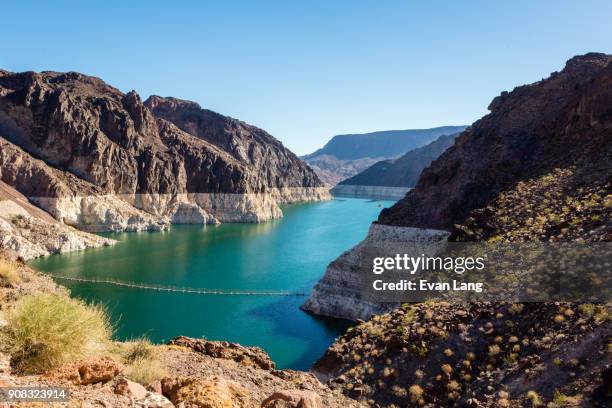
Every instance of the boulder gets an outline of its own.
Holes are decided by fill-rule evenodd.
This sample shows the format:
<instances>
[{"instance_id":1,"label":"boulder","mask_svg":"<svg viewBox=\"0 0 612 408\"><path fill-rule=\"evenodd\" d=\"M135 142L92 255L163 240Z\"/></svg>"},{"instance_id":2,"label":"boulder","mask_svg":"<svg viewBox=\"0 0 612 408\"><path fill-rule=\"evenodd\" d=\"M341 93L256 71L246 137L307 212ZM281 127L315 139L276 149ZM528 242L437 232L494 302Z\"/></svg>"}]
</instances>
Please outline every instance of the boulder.
<instances>
[{"instance_id":1,"label":"boulder","mask_svg":"<svg viewBox=\"0 0 612 408\"><path fill-rule=\"evenodd\" d=\"M161 381L157 380L156 380L147 385L146 389L150 391L155 393L162 394L162 388Z\"/></svg>"},{"instance_id":2,"label":"boulder","mask_svg":"<svg viewBox=\"0 0 612 408\"><path fill-rule=\"evenodd\" d=\"M103 357L101 358L95 358L87 360L81 363L78 368L78 372L80 377L80 384L92 384L100 382L106 382L111 380L123 371L124 367L122 364L109 357Z\"/></svg>"},{"instance_id":3,"label":"boulder","mask_svg":"<svg viewBox=\"0 0 612 408\"><path fill-rule=\"evenodd\" d=\"M145 399L149 393L143 386L135 382L129 380L125 378L119 378L115 384L114 393L125 396L132 397L137 400Z\"/></svg>"},{"instance_id":4,"label":"boulder","mask_svg":"<svg viewBox=\"0 0 612 408\"><path fill-rule=\"evenodd\" d=\"M181 404L188 407L192 406L204 408L241 408L252 407L253 405L248 393L241 385L218 376L214 376L205 379L185 377L171 378L166 378L161 381L163 393L173 404L177 405Z\"/></svg>"},{"instance_id":5,"label":"boulder","mask_svg":"<svg viewBox=\"0 0 612 408\"><path fill-rule=\"evenodd\" d=\"M312 391L300 390L286 390L284 391L277 391L263 401L261 405L262 408L278 408L282 407L301 408L322 408L322 401L320 396L316 393Z\"/></svg>"},{"instance_id":6,"label":"boulder","mask_svg":"<svg viewBox=\"0 0 612 408\"><path fill-rule=\"evenodd\" d=\"M125 367L120 363L109 357L93 357L88 359L74 362L64 365L48 373L47 377L52 380L70 382L76 385L84 385L108 382L114 378L123 371Z\"/></svg>"},{"instance_id":7,"label":"boulder","mask_svg":"<svg viewBox=\"0 0 612 408\"><path fill-rule=\"evenodd\" d=\"M138 402L137 406L140 406L148 408L174 408L174 404L171 403L167 398L160 394L154 393L148 393L146 398Z\"/></svg>"},{"instance_id":8,"label":"boulder","mask_svg":"<svg viewBox=\"0 0 612 408\"><path fill-rule=\"evenodd\" d=\"M180 336L175 338L168 343L170 345L185 347L202 354L212 357L233 360L244 365L251 365L266 370L274 370L275 364L266 352L262 349L258 347L246 347L239 344L222 341L210 341L203 339L196 339L183 336Z\"/></svg>"}]
</instances>

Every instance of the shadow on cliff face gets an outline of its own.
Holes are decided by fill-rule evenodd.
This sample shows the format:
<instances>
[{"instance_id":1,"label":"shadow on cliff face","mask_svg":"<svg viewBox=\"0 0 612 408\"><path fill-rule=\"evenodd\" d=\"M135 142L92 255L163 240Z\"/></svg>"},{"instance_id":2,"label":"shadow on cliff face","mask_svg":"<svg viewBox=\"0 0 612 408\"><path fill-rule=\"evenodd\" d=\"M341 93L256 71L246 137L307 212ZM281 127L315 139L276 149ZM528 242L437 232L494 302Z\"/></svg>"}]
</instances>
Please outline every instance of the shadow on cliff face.
<instances>
[{"instance_id":1,"label":"shadow on cliff face","mask_svg":"<svg viewBox=\"0 0 612 408\"><path fill-rule=\"evenodd\" d=\"M271 322L273 327L271 335L286 337L304 342L303 350L298 357L294 357L290 362L279 368L288 368L300 370L309 370L318 359L324 354L328 347L354 323L346 320L336 319L314 316L304 312L291 319L286 317L286 311L292 308L298 309L304 298L300 296L281 297L278 301L254 309L248 314L256 319ZM276 362L274 350L266 350ZM324 335L319 335L322 327ZM291 354L297 354L294 349ZM318 336L312 336L314 332Z\"/></svg>"},{"instance_id":2,"label":"shadow on cliff face","mask_svg":"<svg viewBox=\"0 0 612 408\"><path fill-rule=\"evenodd\" d=\"M457 138L452 146L423 171L414 189L394 206L381 212L378 222L382 224L451 230L454 224L463 222L471 211L488 206L500 192L514 188L519 183L546 176L558 168L564 169L573 164L590 169L584 174L577 174L566 181L568 190L595 182L606 183L609 178L610 142L610 101L612 97L612 55L592 53L570 59L563 70L539 82L518 87L495 98L489 106L490 113L477 121Z\"/></svg>"}]
</instances>

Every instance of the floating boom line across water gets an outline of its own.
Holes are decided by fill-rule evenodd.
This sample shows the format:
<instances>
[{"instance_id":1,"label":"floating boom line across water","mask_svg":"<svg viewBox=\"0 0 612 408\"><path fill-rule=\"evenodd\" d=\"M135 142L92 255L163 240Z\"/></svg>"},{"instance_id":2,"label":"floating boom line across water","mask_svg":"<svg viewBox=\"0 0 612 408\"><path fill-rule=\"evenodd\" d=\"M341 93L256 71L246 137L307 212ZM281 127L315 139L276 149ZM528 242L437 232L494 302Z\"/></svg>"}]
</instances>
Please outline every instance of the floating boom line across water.
<instances>
[{"instance_id":1,"label":"floating boom line across water","mask_svg":"<svg viewBox=\"0 0 612 408\"><path fill-rule=\"evenodd\" d=\"M307 296L308 294L304 292L292 292L284 290L245 290L223 289L194 288L188 287L182 287L166 285L157 285L108 279L83 278L64 276L52 274L47 274L52 278L56 279L79 282L105 284L138 289L157 291L195 294L206 295L226 295L249 296Z\"/></svg>"}]
</instances>

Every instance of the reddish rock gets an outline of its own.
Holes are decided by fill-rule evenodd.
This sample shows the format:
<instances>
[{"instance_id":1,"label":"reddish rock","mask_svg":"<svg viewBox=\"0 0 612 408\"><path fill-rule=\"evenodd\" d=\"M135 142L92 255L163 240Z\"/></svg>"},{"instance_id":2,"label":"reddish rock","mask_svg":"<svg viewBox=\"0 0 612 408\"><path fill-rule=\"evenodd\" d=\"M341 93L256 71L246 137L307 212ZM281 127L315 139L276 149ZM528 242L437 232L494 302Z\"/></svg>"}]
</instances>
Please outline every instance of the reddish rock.
<instances>
[{"instance_id":1,"label":"reddish rock","mask_svg":"<svg viewBox=\"0 0 612 408\"><path fill-rule=\"evenodd\" d=\"M168 397L173 404L180 405L208 408L251 408L253 404L246 390L240 385L236 383L217 376L204 379L198 378L166 378L162 380L162 386L164 395Z\"/></svg>"},{"instance_id":2,"label":"reddish rock","mask_svg":"<svg viewBox=\"0 0 612 408\"><path fill-rule=\"evenodd\" d=\"M146 389L152 392L160 394L162 393L162 388L161 381L157 380L147 385Z\"/></svg>"},{"instance_id":3,"label":"reddish rock","mask_svg":"<svg viewBox=\"0 0 612 408\"><path fill-rule=\"evenodd\" d=\"M296 408L322 408L322 401L320 396L313 391L297 390L286 390L276 392L264 400L261 405L262 408L269 408L282 406L286 406Z\"/></svg>"},{"instance_id":4,"label":"reddish rock","mask_svg":"<svg viewBox=\"0 0 612 408\"><path fill-rule=\"evenodd\" d=\"M168 344L177 346L186 347L195 351L211 357L233 360L242 364L255 366L265 370L271 370L275 368L275 364L264 350L258 347L246 347L239 344L222 341L210 341L203 339L195 339L183 336L180 336L170 341Z\"/></svg>"},{"instance_id":5,"label":"reddish rock","mask_svg":"<svg viewBox=\"0 0 612 408\"><path fill-rule=\"evenodd\" d=\"M67 381L77 385L86 385L110 381L123 371L125 367L120 363L109 357L94 357L86 360L82 360L64 365L48 373L47 377L52 380L61 381Z\"/></svg>"},{"instance_id":6,"label":"reddish rock","mask_svg":"<svg viewBox=\"0 0 612 408\"><path fill-rule=\"evenodd\" d=\"M120 395L132 397L137 400L145 399L149 392L141 385L125 378L121 378L117 380L115 385L114 392Z\"/></svg>"}]
</instances>

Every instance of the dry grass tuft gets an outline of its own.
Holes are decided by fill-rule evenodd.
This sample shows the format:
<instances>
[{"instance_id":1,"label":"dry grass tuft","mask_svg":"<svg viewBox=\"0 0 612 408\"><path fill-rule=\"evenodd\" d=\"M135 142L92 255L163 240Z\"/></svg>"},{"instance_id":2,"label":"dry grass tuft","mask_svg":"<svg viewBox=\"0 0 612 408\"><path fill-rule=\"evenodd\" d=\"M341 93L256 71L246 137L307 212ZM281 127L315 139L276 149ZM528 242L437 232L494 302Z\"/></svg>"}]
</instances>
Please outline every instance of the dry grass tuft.
<instances>
[{"instance_id":1,"label":"dry grass tuft","mask_svg":"<svg viewBox=\"0 0 612 408\"><path fill-rule=\"evenodd\" d=\"M125 374L130 380L137 382L143 385L147 385L154 381L162 379L168 375L167 371L165 368L157 358L147 359L140 358L133 361L126 369Z\"/></svg>"},{"instance_id":2,"label":"dry grass tuft","mask_svg":"<svg viewBox=\"0 0 612 408\"><path fill-rule=\"evenodd\" d=\"M18 266L13 262L0 258L0 284L7 285L7 284L12 285L17 284L21 282L21 276L18 271Z\"/></svg>"},{"instance_id":3,"label":"dry grass tuft","mask_svg":"<svg viewBox=\"0 0 612 408\"><path fill-rule=\"evenodd\" d=\"M155 347L146 337L142 337L125 343L125 350L123 355L123 359L124 359L127 365L137 360L142 359L148 360L155 358Z\"/></svg>"},{"instance_id":4,"label":"dry grass tuft","mask_svg":"<svg viewBox=\"0 0 612 408\"><path fill-rule=\"evenodd\" d=\"M90 356L105 349L112 334L112 328L105 310L102 306L88 304L81 300L52 294L24 295L7 314L8 329L7 338L11 349L13 366L22 373L38 373L46 371L61 364Z\"/></svg>"},{"instance_id":5,"label":"dry grass tuft","mask_svg":"<svg viewBox=\"0 0 612 408\"><path fill-rule=\"evenodd\" d=\"M130 380L137 382L143 385L147 385L154 381L159 380L168 375L167 372L161 363L158 358L158 347L154 345L146 338L142 337L125 343L122 348L121 355L123 360L127 366L125 374Z\"/></svg>"}]
</instances>

